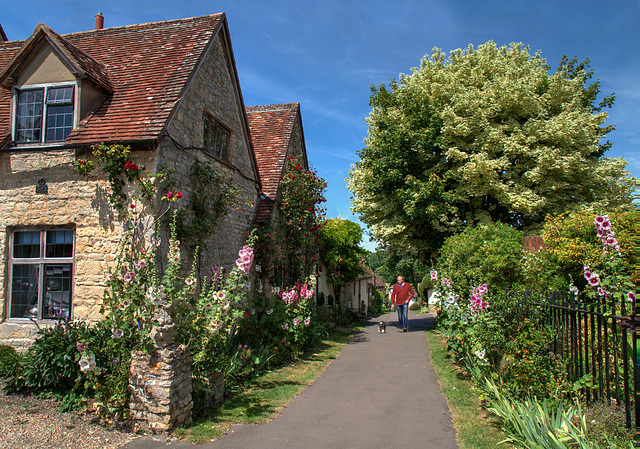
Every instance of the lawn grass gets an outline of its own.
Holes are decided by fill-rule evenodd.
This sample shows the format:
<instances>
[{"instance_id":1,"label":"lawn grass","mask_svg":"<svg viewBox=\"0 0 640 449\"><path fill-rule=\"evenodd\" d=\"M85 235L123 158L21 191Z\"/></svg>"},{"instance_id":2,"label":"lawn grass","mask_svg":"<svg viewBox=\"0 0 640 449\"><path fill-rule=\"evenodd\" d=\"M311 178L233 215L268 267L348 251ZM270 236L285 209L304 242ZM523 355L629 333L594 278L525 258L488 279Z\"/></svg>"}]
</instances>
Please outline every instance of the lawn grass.
<instances>
[{"instance_id":1,"label":"lawn grass","mask_svg":"<svg viewBox=\"0 0 640 449\"><path fill-rule=\"evenodd\" d=\"M222 437L234 423L253 424L266 423L274 417L296 396L317 377L342 350L353 335L339 332L331 332L328 336L297 361L273 371L269 371L257 378L240 393L229 399L217 410L210 416L196 421L187 427L176 429L173 435L192 444L202 444Z\"/></svg>"},{"instance_id":2,"label":"lawn grass","mask_svg":"<svg viewBox=\"0 0 640 449\"><path fill-rule=\"evenodd\" d=\"M435 369L443 392L449 404L457 434L457 438L460 449L494 449L498 447L506 449L513 447L507 443L497 444L506 438L497 425L497 421L482 407L471 382L452 361L448 356L446 344L442 336L432 330L427 333L431 356L431 362Z\"/></svg>"}]
</instances>

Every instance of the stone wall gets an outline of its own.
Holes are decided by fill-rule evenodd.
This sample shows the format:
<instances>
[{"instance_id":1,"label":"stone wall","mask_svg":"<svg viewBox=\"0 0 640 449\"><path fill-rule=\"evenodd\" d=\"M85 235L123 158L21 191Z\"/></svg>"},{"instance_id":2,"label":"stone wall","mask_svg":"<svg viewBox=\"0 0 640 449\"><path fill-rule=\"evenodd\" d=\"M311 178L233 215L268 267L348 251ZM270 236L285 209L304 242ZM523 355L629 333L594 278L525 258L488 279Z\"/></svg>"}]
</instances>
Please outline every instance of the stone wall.
<instances>
[{"instance_id":1,"label":"stone wall","mask_svg":"<svg viewBox=\"0 0 640 449\"><path fill-rule=\"evenodd\" d=\"M293 128L288 150L287 157L293 157L302 156L305 152L305 144L302 131L301 119L299 115Z\"/></svg>"},{"instance_id":2,"label":"stone wall","mask_svg":"<svg viewBox=\"0 0 640 449\"><path fill-rule=\"evenodd\" d=\"M105 283L105 266L114 260L121 234L121 228L108 201L108 183L103 179L88 179L78 176L71 164L77 159L75 150L61 149L36 152L26 151L0 152L0 268L0 323L0 344L11 344L22 350L27 346L37 330L36 326L28 320L18 319L6 321L9 315L8 310L10 273L8 259L10 254L9 239L12 231L17 228L70 227L75 230L75 240L72 297L72 318L86 320L100 320L100 309ZM48 189L46 194L36 193L36 186L41 178L45 178ZM144 164L147 158L141 157L140 162Z\"/></svg>"},{"instance_id":3,"label":"stone wall","mask_svg":"<svg viewBox=\"0 0 640 449\"><path fill-rule=\"evenodd\" d=\"M191 423L192 394L191 370L189 360L189 350L185 345L173 344L165 348L157 348L151 355L140 352L132 354L129 389L130 393L130 410L132 419L140 429L147 432L160 433L169 431L176 427Z\"/></svg>"},{"instance_id":4,"label":"stone wall","mask_svg":"<svg viewBox=\"0 0 640 449\"><path fill-rule=\"evenodd\" d=\"M222 404L224 399L224 389L225 387L224 376L222 372L214 372L207 378L208 383L206 387L207 391L205 395L205 408L214 408Z\"/></svg>"},{"instance_id":5,"label":"stone wall","mask_svg":"<svg viewBox=\"0 0 640 449\"><path fill-rule=\"evenodd\" d=\"M175 176L184 194L181 206L186 207L194 188L190 179L191 168L195 159L210 162L221 173L233 181L234 185L242 192L230 212L220 223L218 229L212 229L209 235L202 236L208 250L202 254L201 275L207 275L211 264L223 265L229 269L233 267L239 251L244 243L254 215L254 206L257 202L257 175L246 125L243 106L226 50L223 33L219 33L205 57L197 73L191 82L182 102L171 120L168 131L173 140L165 138L160 145L159 163L175 170ZM225 162L202 150L203 146L204 125L203 116L205 111L230 130L229 161ZM180 149L176 142L183 147L194 146L194 149Z\"/></svg>"}]
</instances>

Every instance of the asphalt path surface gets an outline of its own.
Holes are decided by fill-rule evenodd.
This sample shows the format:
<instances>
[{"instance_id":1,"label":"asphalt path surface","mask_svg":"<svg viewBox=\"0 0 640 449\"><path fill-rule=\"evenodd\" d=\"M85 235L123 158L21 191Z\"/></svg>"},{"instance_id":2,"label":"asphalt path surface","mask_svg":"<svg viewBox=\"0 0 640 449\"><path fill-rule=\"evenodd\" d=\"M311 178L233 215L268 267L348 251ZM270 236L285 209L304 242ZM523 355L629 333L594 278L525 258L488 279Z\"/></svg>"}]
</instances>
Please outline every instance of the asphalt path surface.
<instances>
[{"instance_id":1,"label":"asphalt path surface","mask_svg":"<svg viewBox=\"0 0 640 449\"><path fill-rule=\"evenodd\" d=\"M386 315L370 320L365 328L355 334L354 338L318 378L300 394L273 421L260 425L235 424L226 437L197 447L203 449L238 449L257 448L272 449L295 448L314 449L318 448L353 449L414 448L453 449L458 447L449 408L440 388L434 368L431 366L426 332L433 327L434 319L431 315L417 315L410 310L408 333L399 331L396 312L390 314L386 333L378 333L378 322L385 319ZM194 446L180 442L160 442L147 435L122 447L128 449L144 449L170 447L181 449Z\"/></svg>"}]
</instances>

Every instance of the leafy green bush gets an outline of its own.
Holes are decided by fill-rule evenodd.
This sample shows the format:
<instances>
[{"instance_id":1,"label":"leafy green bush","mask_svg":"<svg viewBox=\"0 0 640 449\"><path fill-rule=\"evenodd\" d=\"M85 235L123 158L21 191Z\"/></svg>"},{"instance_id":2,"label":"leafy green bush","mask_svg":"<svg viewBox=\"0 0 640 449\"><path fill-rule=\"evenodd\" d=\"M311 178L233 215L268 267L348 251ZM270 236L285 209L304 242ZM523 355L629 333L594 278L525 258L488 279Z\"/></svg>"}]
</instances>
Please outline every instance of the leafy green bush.
<instances>
[{"instance_id":1,"label":"leafy green bush","mask_svg":"<svg viewBox=\"0 0 640 449\"><path fill-rule=\"evenodd\" d=\"M22 390L34 390L56 392L69 391L74 387L80 371L77 361L80 357L76 348L76 342L84 340L88 330L87 326L81 323L76 324L58 325L54 327L41 329L35 341L21 360L16 359L17 364L12 372L3 373L6 383L5 390L10 393Z\"/></svg>"},{"instance_id":2,"label":"leafy green bush","mask_svg":"<svg viewBox=\"0 0 640 449\"><path fill-rule=\"evenodd\" d=\"M523 236L521 232L501 223L493 223L468 228L463 232L447 239L441 249L439 258L437 262L438 271L453 281L453 287L456 293L465 298L469 296L473 287L486 283L491 291L496 291L500 289L509 289L513 286L523 284L524 276L522 264Z\"/></svg>"},{"instance_id":3,"label":"leafy green bush","mask_svg":"<svg viewBox=\"0 0 640 449\"><path fill-rule=\"evenodd\" d=\"M373 289L372 296L370 301L369 312L374 315L378 315L386 312L388 308L385 302L385 298L383 294L377 289Z\"/></svg>"},{"instance_id":4,"label":"leafy green bush","mask_svg":"<svg viewBox=\"0 0 640 449\"><path fill-rule=\"evenodd\" d=\"M13 369L0 369L0 376L6 381L5 390L9 393L21 391L30 391L40 393L51 393L61 401L60 406L65 410L76 407L81 403L95 397L97 405L103 407L102 411L105 416L125 413L128 396L129 363L131 351L136 345L136 341L114 333L105 321L92 326L82 322L68 322L40 330L36 339L24 356L11 355ZM94 362L92 369L83 370L81 359L88 353L92 354Z\"/></svg>"},{"instance_id":5,"label":"leafy green bush","mask_svg":"<svg viewBox=\"0 0 640 449\"><path fill-rule=\"evenodd\" d=\"M554 335L553 329L548 325L548 309L538 303L539 299L515 290L494 292L490 290L482 296L482 301L486 302L486 308L474 309L466 301L454 296L448 297L458 299L445 301L438 315L438 331L447 338L448 346L456 360L462 364L466 358L471 357L488 373L494 373L502 377L501 388L511 396L525 398L532 395L540 397L553 397L559 387L563 391L570 389L567 383L564 362L551 352Z\"/></svg>"},{"instance_id":6,"label":"leafy green bush","mask_svg":"<svg viewBox=\"0 0 640 449\"><path fill-rule=\"evenodd\" d=\"M428 295L428 290L433 288L436 284L434 280L432 279L432 275L429 273L424 276L420 282L417 287L417 291L421 297L425 299L425 302Z\"/></svg>"}]
</instances>

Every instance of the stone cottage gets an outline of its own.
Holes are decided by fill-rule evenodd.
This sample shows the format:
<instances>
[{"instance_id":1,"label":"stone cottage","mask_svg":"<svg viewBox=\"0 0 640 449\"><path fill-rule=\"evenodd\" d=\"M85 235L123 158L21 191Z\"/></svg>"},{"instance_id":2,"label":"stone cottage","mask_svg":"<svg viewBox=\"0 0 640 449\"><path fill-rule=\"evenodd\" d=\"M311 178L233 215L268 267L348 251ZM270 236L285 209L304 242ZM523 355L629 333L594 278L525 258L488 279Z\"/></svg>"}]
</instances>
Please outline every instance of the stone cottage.
<instances>
[{"instance_id":1,"label":"stone cottage","mask_svg":"<svg viewBox=\"0 0 640 449\"><path fill-rule=\"evenodd\" d=\"M129 145L132 152L131 160L155 175L163 166L173 170L186 204L194 190L191 170L195 160L209 162L239 190L241 203L231 209L214 235L205 236L210 253L204 257L231 266L259 209L264 220L273 208L259 203L275 199L278 190L270 171L290 154L302 154L306 160L299 105L280 105L245 108L225 14L217 14L200 17L104 29L102 15L97 15L95 30L62 35L40 23L26 41L0 41L0 268L0 342L25 348L38 330L31 320L50 324L57 313L74 319L97 320L105 282L105 264L113 261L122 232L117 213L108 202L108 184L105 174L91 179L77 175L72 163L90 156L92 146L99 143ZM161 192L147 212L152 218L162 211ZM268 181L268 189L262 190L261 170Z\"/></svg>"}]
</instances>

